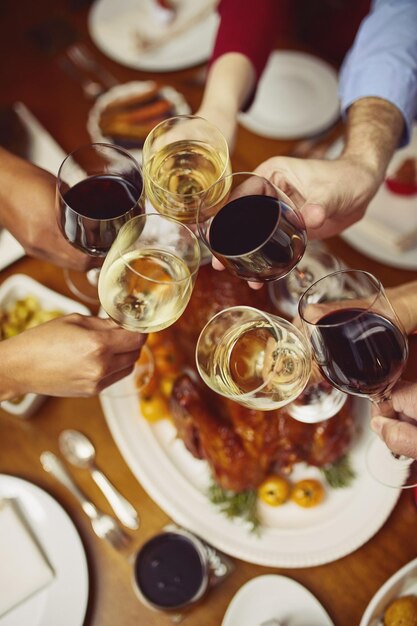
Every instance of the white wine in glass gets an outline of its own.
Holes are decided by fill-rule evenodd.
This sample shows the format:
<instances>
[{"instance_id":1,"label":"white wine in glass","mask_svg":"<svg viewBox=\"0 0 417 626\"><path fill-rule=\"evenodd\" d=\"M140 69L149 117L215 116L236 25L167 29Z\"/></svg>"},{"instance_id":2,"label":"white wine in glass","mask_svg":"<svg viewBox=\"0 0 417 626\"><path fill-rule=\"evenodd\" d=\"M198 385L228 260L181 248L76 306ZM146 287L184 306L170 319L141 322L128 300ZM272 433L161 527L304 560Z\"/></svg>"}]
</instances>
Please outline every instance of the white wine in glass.
<instances>
[{"instance_id":1,"label":"white wine in glass","mask_svg":"<svg viewBox=\"0 0 417 626\"><path fill-rule=\"evenodd\" d=\"M146 195L154 210L185 223L195 224L197 210L201 197L208 188L230 171L230 163L227 142L218 129L206 120L197 116L178 116L161 122L149 133L143 148L143 161ZM228 190L220 190L220 196Z\"/></svg>"},{"instance_id":2,"label":"white wine in glass","mask_svg":"<svg viewBox=\"0 0 417 626\"><path fill-rule=\"evenodd\" d=\"M286 320L263 312L249 306L236 306L221 311L210 320L203 329L198 340L196 350L196 361L199 372L206 384L216 392L247 407L260 410L271 410L280 408L291 402L301 393L308 382L311 370L311 355L308 343L301 332Z\"/></svg>"},{"instance_id":3,"label":"white wine in glass","mask_svg":"<svg viewBox=\"0 0 417 626\"><path fill-rule=\"evenodd\" d=\"M101 270L98 287L101 304L109 316L125 329L147 333L159 331L173 324L182 314L190 299L199 266L200 256L198 240L188 227L170 218L157 214L146 214L134 218L123 226L108 254Z\"/></svg>"}]
</instances>

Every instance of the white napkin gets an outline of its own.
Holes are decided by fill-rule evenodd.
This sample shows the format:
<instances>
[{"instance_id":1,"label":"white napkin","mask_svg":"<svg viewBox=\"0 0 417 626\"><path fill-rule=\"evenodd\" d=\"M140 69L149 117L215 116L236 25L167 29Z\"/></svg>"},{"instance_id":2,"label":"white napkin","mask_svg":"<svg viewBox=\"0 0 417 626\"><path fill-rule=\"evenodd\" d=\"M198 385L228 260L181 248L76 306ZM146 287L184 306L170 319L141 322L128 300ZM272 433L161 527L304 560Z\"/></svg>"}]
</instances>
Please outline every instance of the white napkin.
<instances>
[{"instance_id":1,"label":"white napkin","mask_svg":"<svg viewBox=\"0 0 417 626\"><path fill-rule=\"evenodd\" d=\"M19 604L43 588L53 580L54 574L34 536L23 518L17 504L11 499L0 499L0 617Z\"/></svg>"}]
</instances>

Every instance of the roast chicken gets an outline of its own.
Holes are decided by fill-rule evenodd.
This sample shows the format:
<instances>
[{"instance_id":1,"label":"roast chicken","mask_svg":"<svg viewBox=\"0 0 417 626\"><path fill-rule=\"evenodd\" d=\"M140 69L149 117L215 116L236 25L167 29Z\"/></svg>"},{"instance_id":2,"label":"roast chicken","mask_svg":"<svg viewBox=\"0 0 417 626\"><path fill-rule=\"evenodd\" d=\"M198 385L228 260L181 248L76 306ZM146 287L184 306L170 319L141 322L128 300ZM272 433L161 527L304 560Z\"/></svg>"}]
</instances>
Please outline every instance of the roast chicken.
<instances>
[{"instance_id":1,"label":"roast chicken","mask_svg":"<svg viewBox=\"0 0 417 626\"><path fill-rule=\"evenodd\" d=\"M237 492L257 487L272 469L288 473L294 464L301 461L317 466L324 466L332 463L345 453L351 442L354 424L349 400L338 414L329 420L313 424L304 424L293 419L284 410L260 411L246 408L213 392L206 387L195 371L194 356L196 342L201 329L212 315L227 307L242 304L272 311L266 287L257 292L249 288L245 282L232 276L227 272L218 272L206 265L201 270L188 308L175 327L175 335L185 355L190 373L181 375L175 382L171 397L171 410L178 433L188 450L197 458L205 459L210 466L215 480L223 487Z\"/></svg>"}]
</instances>

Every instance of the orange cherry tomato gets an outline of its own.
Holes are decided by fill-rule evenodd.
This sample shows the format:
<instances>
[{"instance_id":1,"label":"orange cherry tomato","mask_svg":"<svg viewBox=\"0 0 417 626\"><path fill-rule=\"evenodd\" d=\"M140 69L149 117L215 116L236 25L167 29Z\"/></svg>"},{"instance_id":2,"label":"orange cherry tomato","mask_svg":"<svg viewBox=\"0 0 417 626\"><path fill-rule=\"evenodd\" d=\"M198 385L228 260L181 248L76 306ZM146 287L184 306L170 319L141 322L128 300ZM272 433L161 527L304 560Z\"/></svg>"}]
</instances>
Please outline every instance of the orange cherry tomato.
<instances>
[{"instance_id":1,"label":"orange cherry tomato","mask_svg":"<svg viewBox=\"0 0 417 626\"><path fill-rule=\"evenodd\" d=\"M261 501L271 506L279 506L286 502L290 496L291 488L289 483L285 478L275 475L270 475L258 486L258 496Z\"/></svg>"},{"instance_id":2,"label":"orange cherry tomato","mask_svg":"<svg viewBox=\"0 0 417 626\"><path fill-rule=\"evenodd\" d=\"M315 479L304 479L295 483L291 495L291 500L301 507L306 508L314 507L323 501L325 496L325 490L321 482Z\"/></svg>"},{"instance_id":3,"label":"orange cherry tomato","mask_svg":"<svg viewBox=\"0 0 417 626\"><path fill-rule=\"evenodd\" d=\"M162 419L171 419L171 417L167 400L159 393L156 393L149 397L140 397L140 410L143 417L148 421L152 423L158 421Z\"/></svg>"}]
</instances>

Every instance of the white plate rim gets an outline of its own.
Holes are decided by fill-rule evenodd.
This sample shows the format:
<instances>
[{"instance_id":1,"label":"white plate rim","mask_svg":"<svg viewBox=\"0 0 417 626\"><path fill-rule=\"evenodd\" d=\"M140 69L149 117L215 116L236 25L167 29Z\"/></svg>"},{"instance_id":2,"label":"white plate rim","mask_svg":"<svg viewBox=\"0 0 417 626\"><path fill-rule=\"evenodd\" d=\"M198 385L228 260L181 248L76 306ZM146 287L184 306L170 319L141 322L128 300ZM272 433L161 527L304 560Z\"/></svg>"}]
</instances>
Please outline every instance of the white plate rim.
<instances>
[{"instance_id":1,"label":"white plate rim","mask_svg":"<svg viewBox=\"0 0 417 626\"><path fill-rule=\"evenodd\" d=\"M286 576L274 574L267 574L255 577L246 582L236 593L229 604L223 619L221 626L235 626L240 622L232 621L239 617L239 612L236 616L237 607L249 596L246 602L250 599L250 595L256 595L262 603L267 586L270 593L272 587L277 600L280 592L285 598L288 592L297 597L300 609L305 605L304 610L313 610L319 614L314 617L323 619L319 626L335 626L323 606L317 599L305 586L291 578ZM270 619L275 616L263 616L260 612L258 621ZM311 620L313 617L309 612L308 616ZM314 621L315 626L318 626L318 622ZM278 611L277 618L281 619ZM291 615L292 618L296 618L296 615ZM307 617L304 613L303 618Z\"/></svg>"},{"instance_id":2,"label":"white plate rim","mask_svg":"<svg viewBox=\"0 0 417 626\"><path fill-rule=\"evenodd\" d=\"M337 93L338 85L337 73L332 66L321 59L305 52L297 51L275 50L271 55L258 86L257 94L249 110L239 114L239 121L242 126L258 135L275 139L294 139L307 136L321 132L337 120L340 114L340 106ZM259 100L262 96L262 90L274 82L274 89L276 84L276 70L281 71L283 62L293 66L296 71L304 73L309 81L313 83L311 71L315 72L315 78L319 79L327 89L327 97L322 100L328 108L325 116L321 107L322 119L301 123L296 118L290 128L277 118L272 124L257 117L254 112L259 104Z\"/></svg>"},{"instance_id":3,"label":"white plate rim","mask_svg":"<svg viewBox=\"0 0 417 626\"><path fill-rule=\"evenodd\" d=\"M30 620L31 626L56 626L57 622L61 626L83 626L89 597L89 580L88 567L85 550L75 525L64 509L49 493L27 480L7 474L0 474L0 495L17 498L44 550L55 572L55 580L46 588L0 618L0 626L6 626L13 621L13 614L18 611L25 614L27 619L33 619L33 608L42 601L44 609L41 622L37 625ZM33 510L34 502L44 514L46 522L36 525ZM59 537L60 547L55 545ZM65 598L69 600L65 606L63 602Z\"/></svg>"},{"instance_id":4,"label":"white plate rim","mask_svg":"<svg viewBox=\"0 0 417 626\"><path fill-rule=\"evenodd\" d=\"M226 519L209 501L204 492L200 492L182 474L163 449L154 432L154 427L140 416L138 398L127 389L130 395L123 397L100 397L106 421L119 450L133 473L153 500L178 524L197 534L213 546L229 555L255 564L274 567L310 567L330 562L349 554L369 540L380 528L389 516L399 497L400 490L384 487L365 472L364 450L373 435L369 428L364 428L361 446L355 447L351 457L355 468L359 463L360 477L352 487L345 489L342 498L347 500L349 518L343 526L344 534L340 532L340 522L345 514L341 507L333 520L327 520L308 528L296 529L263 527L261 537L251 534L244 524ZM190 455L181 442L173 440L177 453ZM207 465L202 461L195 461L196 464ZM368 504L373 498L372 507ZM306 511L299 513L305 515Z\"/></svg>"},{"instance_id":5,"label":"white plate rim","mask_svg":"<svg viewBox=\"0 0 417 626\"><path fill-rule=\"evenodd\" d=\"M122 51L115 41L110 43L106 33L102 34L100 25L101 13L106 11L106 5L113 6L113 0L96 0L91 7L88 17L88 30L93 41L104 54L123 65L140 70L154 72L164 72L177 71L196 66L208 60L212 50L217 29L219 18L215 10L211 15L203 19L187 31L187 35L196 39L198 45L188 46L191 50L187 57L179 58L175 53L175 40L159 48L157 52L139 53L136 59ZM128 5L130 0L119 0L118 9L123 10L123 4Z\"/></svg>"},{"instance_id":6,"label":"white plate rim","mask_svg":"<svg viewBox=\"0 0 417 626\"><path fill-rule=\"evenodd\" d=\"M402 582L406 580L407 576L412 573L417 577L417 558L415 558L398 570L387 580L383 584L374 595L368 605L361 619L359 626L379 626L379 622L369 621L379 618L373 614L380 603L385 599L388 604L397 595L395 592L396 587ZM388 597L390 593L394 593L392 598Z\"/></svg>"}]
</instances>

